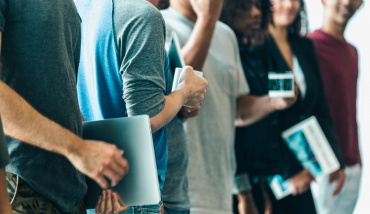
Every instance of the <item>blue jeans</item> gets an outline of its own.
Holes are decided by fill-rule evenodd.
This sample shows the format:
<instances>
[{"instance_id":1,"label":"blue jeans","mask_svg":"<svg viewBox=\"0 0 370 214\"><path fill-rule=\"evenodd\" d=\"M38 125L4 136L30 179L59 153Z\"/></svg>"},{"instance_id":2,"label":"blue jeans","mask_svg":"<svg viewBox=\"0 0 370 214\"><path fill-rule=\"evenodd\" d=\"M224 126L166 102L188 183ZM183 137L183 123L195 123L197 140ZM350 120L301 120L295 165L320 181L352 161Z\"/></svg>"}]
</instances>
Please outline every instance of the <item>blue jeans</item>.
<instances>
[{"instance_id":1,"label":"blue jeans","mask_svg":"<svg viewBox=\"0 0 370 214\"><path fill-rule=\"evenodd\" d=\"M165 214L188 214L190 213L189 209L188 211L178 211L174 210L164 207Z\"/></svg>"},{"instance_id":2,"label":"blue jeans","mask_svg":"<svg viewBox=\"0 0 370 214\"><path fill-rule=\"evenodd\" d=\"M120 214L160 214L161 212L161 208L162 202L158 203L160 204L153 205L149 205L139 206L130 207L129 210ZM87 210L87 214L93 214L95 213L93 209L89 209L91 210Z\"/></svg>"}]
</instances>

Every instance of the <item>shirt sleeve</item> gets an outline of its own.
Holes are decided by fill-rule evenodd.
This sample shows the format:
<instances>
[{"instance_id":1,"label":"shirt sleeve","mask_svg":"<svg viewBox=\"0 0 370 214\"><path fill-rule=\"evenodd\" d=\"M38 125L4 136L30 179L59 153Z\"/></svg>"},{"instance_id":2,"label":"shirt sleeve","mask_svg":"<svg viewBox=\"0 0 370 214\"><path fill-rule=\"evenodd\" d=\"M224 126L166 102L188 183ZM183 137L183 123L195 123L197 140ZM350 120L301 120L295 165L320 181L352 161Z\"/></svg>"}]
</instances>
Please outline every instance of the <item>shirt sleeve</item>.
<instances>
[{"instance_id":1,"label":"shirt sleeve","mask_svg":"<svg viewBox=\"0 0 370 214\"><path fill-rule=\"evenodd\" d=\"M130 10L118 11L120 9L114 11L114 25L118 53L120 60L120 72L123 82L123 98L125 101L128 115L131 116L135 115L146 114L152 117L156 115L162 111L165 105L165 83L164 70L165 56L164 52L165 48L164 44L165 34L165 30L164 21L159 11L149 3L145 4L137 4L131 3Z\"/></svg>"},{"instance_id":2,"label":"shirt sleeve","mask_svg":"<svg viewBox=\"0 0 370 214\"><path fill-rule=\"evenodd\" d=\"M4 168L10 161L10 158L8 152L7 145L5 139L5 137L3 131L1 120L1 117L0 119L0 168Z\"/></svg>"},{"instance_id":3,"label":"shirt sleeve","mask_svg":"<svg viewBox=\"0 0 370 214\"><path fill-rule=\"evenodd\" d=\"M248 173L245 173L237 175L234 177L233 194L237 194L243 192L248 192L252 190L252 187Z\"/></svg>"}]
</instances>

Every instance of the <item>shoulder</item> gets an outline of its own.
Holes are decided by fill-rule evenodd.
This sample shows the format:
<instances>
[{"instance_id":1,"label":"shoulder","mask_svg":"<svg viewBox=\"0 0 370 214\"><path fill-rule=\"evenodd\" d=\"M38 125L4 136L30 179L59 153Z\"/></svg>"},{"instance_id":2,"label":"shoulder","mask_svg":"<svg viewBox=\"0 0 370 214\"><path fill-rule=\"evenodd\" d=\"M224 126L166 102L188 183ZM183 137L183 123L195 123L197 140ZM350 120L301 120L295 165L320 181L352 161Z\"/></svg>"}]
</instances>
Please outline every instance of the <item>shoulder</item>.
<instances>
[{"instance_id":1,"label":"shoulder","mask_svg":"<svg viewBox=\"0 0 370 214\"><path fill-rule=\"evenodd\" d=\"M161 14L157 8L152 5L152 4L145 0L113 0L113 12L115 20L116 21L120 22L121 21L130 22L134 21L138 23L150 23L159 21L163 22L163 19Z\"/></svg>"},{"instance_id":2,"label":"shoulder","mask_svg":"<svg viewBox=\"0 0 370 214\"><path fill-rule=\"evenodd\" d=\"M219 21L218 20L214 33L214 38L216 37L219 41L222 40L223 45L230 46L231 46L236 50L234 51L239 52L238 42L235 34L233 30L227 25Z\"/></svg>"},{"instance_id":3,"label":"shoulder","mask_svg":"<svg viewBox=\"0 0 370 214\"><path fill-rule=\"evenodd\" d=\"M354 44L350 43L347 42L347 43L349 47L352 51L352 52L358 56L358 53L357 48Z\"/></svg>"},{"instance_id":4,"label":"shoulder","mask_svg":"<svg viewBox=\"0 0 370 214\"><path fill-rule=\"evenodd\" d=\"M314 41L306 36L301 36L293 34L292 33L289 37L290 42L293 48L299 48L305 51L315 51Z\"/></svg>"},{"instance_id":5,"label":"shoulder","mask_svg":"<svg viewBox=\"0 0 370 214\"><path fill-rule=\"evenodd\" d=\"M232 37L235 42L237 41L236 38L234 31L227 25L219 21L218 21L216 25L215 33L220 34L224 36Z\"/></svg>"}]
</instances>

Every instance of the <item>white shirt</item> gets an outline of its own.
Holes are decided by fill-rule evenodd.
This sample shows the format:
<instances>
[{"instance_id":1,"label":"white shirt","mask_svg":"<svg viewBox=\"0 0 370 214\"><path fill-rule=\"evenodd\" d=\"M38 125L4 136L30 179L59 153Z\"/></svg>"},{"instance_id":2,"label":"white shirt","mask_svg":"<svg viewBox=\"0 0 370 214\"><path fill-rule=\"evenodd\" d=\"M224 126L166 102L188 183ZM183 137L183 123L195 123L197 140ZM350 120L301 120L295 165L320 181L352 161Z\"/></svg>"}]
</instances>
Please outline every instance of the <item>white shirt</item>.
<instances>
[{"instance_id":1,"label":"white shirt","mask_svg":"<svg viewBox=\"0 0 370 214\"><path fill-rule=\"evenodd\" d=\"M234 146L234 141L236 109L237 97L248 94L249 90L240 60L239 50L236 37L233 31L223 23L217 22L208 55L203 68L204 78L208 80L207 92L202 103L200 114L196 117L189 119L185 125L189 143L189 164L188 168L189 192L192 214L232 214L232 193L234 177L236 166ZM168 34L174 31L178 36L181 47L185 45L191 34L195 24L181 14L171 8L166 10L162 11L166 24Z\"/></svg>"},{"instance_id":2,"label":"white shirt","mask_svg":"<svg viewBox=\"0 0 370 214\"><path fill-rule=\"evenodd\" d=\"M293 72L295 79L296 82L298 86L299 91L301 95L301 98L304 99L306 94L307 89L305 77L301 67L298 60L296 56L294 56L293 59Z\"/></svg>"}]
</instances>

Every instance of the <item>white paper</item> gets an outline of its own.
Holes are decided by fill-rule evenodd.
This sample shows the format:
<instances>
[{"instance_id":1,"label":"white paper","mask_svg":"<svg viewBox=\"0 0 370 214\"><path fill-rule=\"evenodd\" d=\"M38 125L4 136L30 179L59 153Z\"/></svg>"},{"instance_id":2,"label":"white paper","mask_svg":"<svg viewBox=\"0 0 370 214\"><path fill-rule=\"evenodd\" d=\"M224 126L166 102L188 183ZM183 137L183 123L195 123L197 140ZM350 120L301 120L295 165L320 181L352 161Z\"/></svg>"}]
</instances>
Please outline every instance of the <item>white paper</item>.
<instances>
[{"instance_id":1,"label":"white paper","mask_svg":"<svg viewBox=\"0 0 370 214\"><path fill-rule=\"evenodd\" d=\"M184 70L185 69L180 68L176 68L173 80L172 88L172 92L178 89L179 83L180 83L180 79L181 75ZM199 76L202 77L203 77L203 72L198 71L194 70L194 73Z\"/></svg>"}]
</instances>

